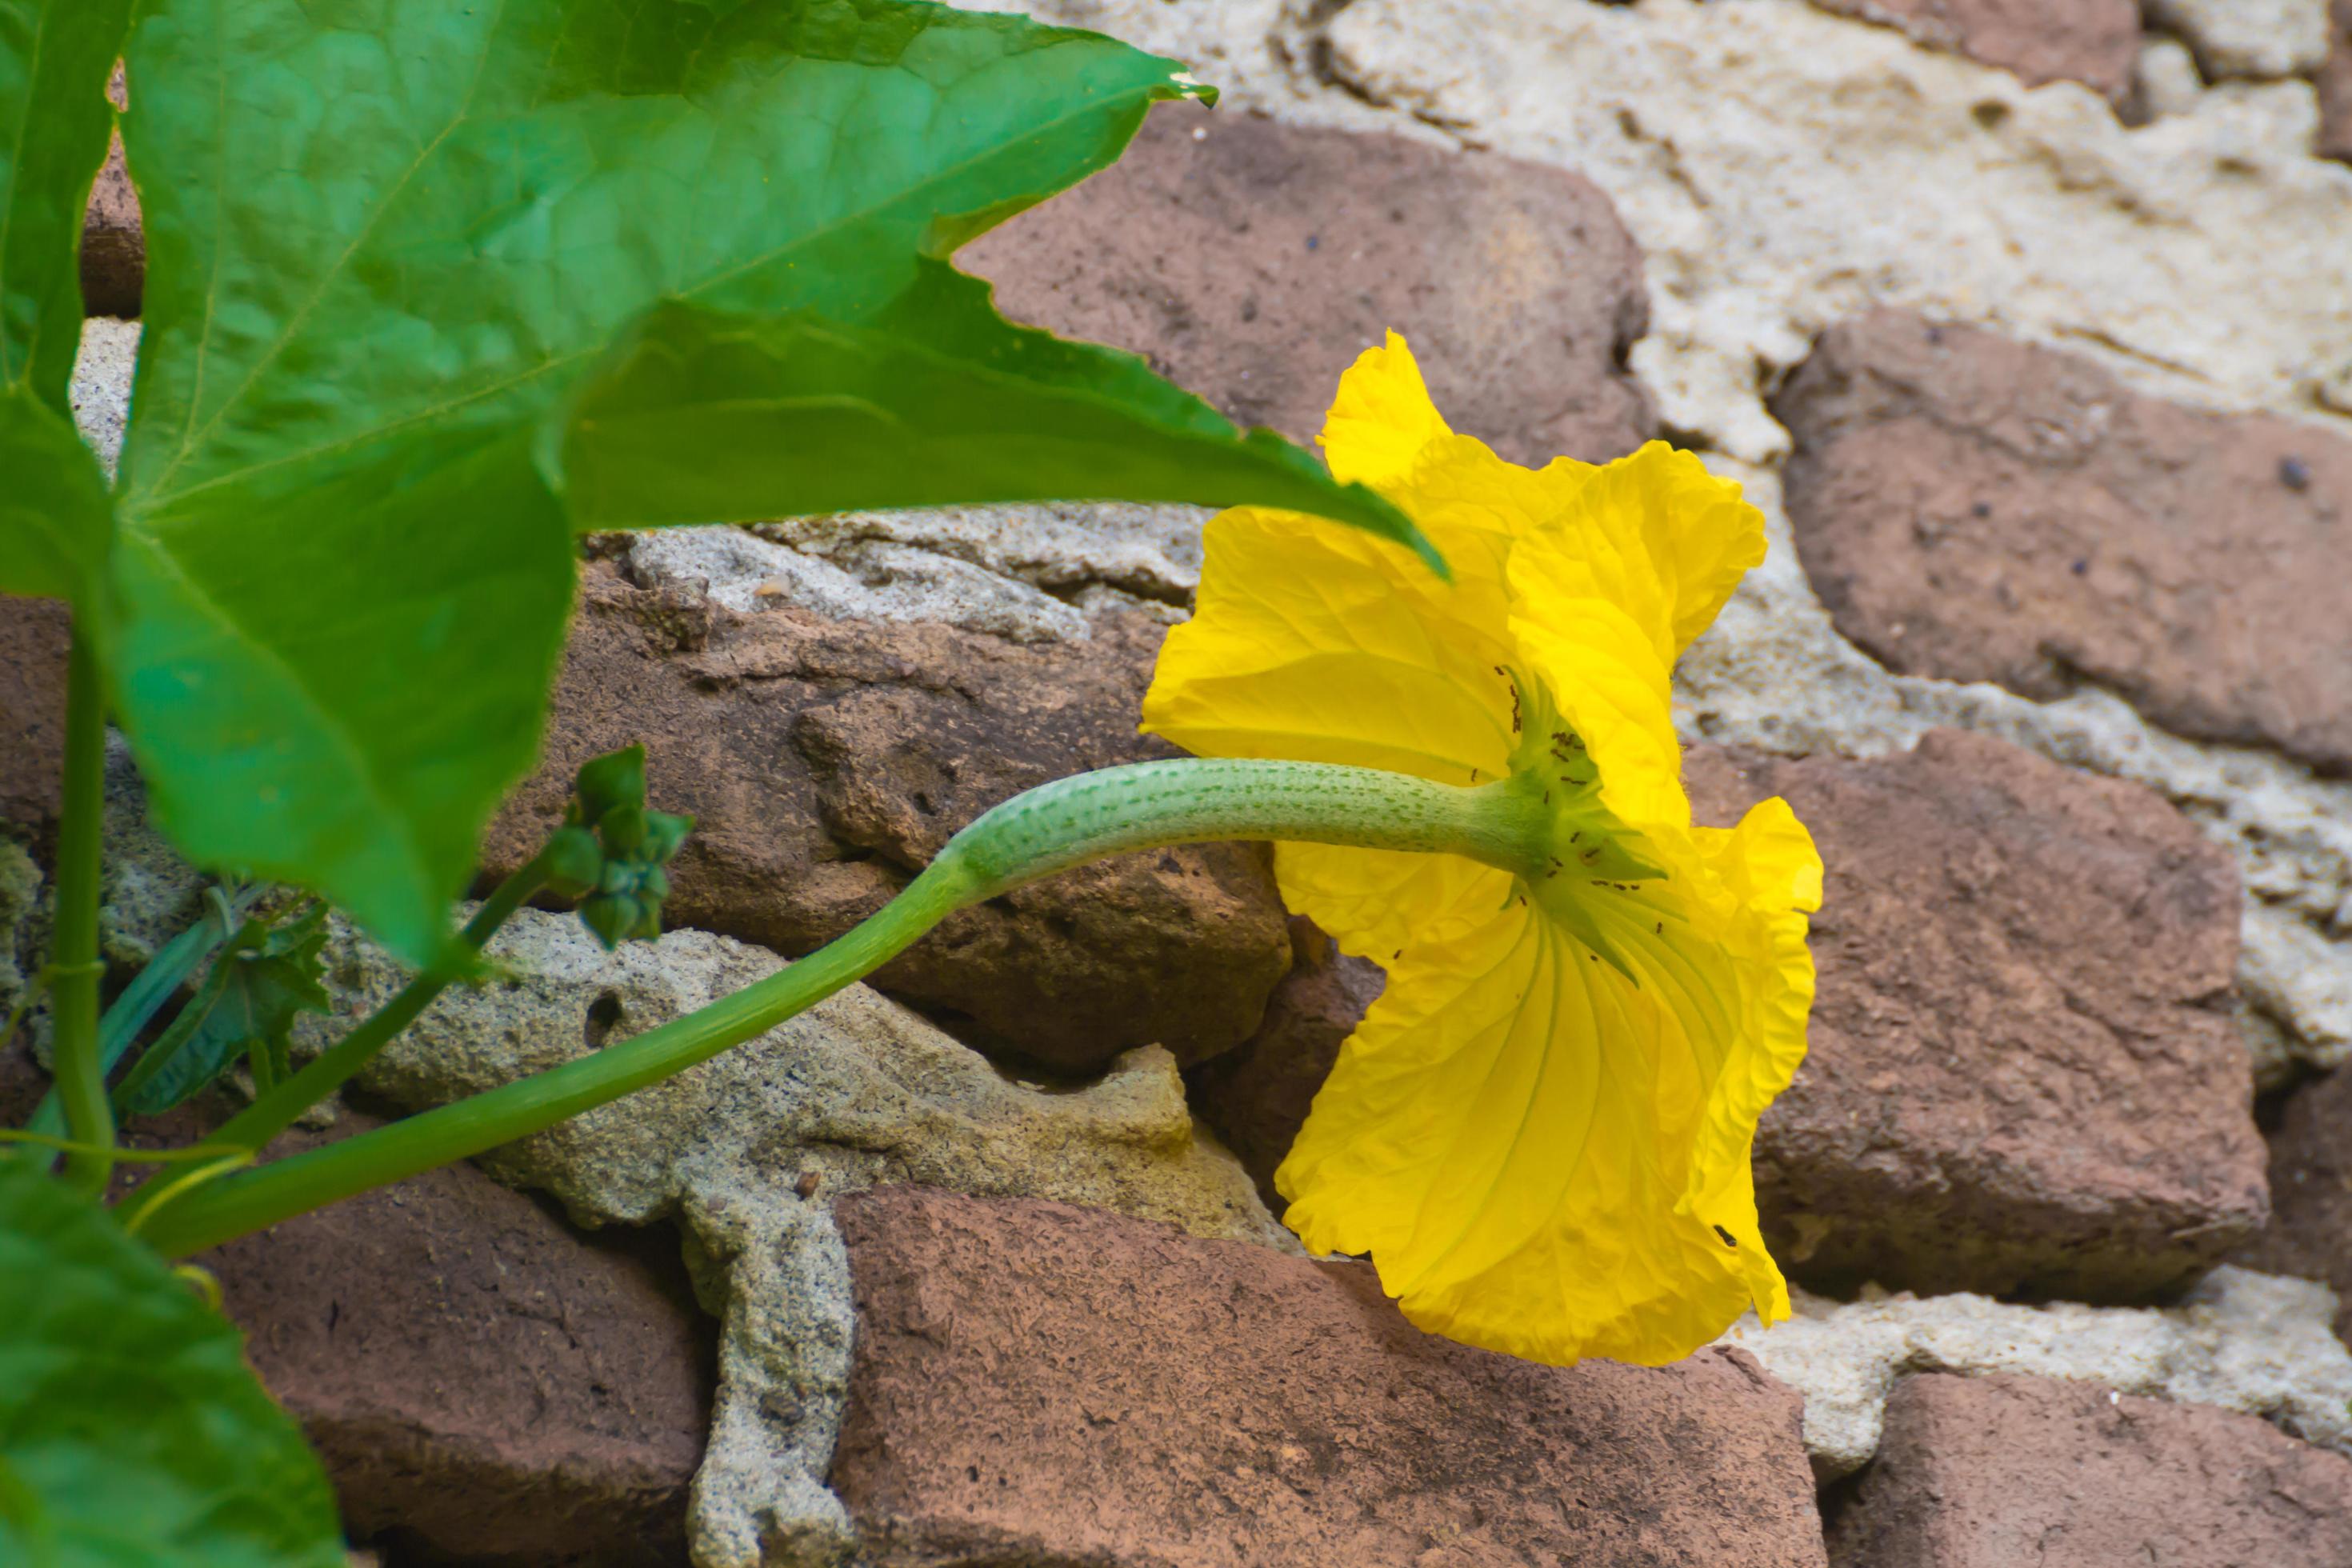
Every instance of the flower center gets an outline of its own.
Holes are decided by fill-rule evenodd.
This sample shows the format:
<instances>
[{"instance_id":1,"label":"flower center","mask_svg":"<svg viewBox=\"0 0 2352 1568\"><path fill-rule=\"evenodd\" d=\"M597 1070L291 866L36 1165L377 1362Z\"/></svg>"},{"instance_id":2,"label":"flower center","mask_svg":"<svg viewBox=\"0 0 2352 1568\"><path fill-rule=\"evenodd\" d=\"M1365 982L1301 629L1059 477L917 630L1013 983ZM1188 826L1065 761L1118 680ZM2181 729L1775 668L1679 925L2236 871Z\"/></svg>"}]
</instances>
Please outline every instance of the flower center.
<instances>
[{"instance_id":1,"label":"flower center","mask_svg":"<svg viewBox=\"0 0 2352 1568\"><path fill-rule=\"evenodd\" d=\"M1662 930L1666 912L1626 909L1626 900L1645 905L1664 890L1668 874L1642 833L1618 816L1602 797L1600 770L1582 737L1563 719L1542 684L1508 669L1501 671L1513 686L1513 721L1518 737L1508 776L1500 787L1517 798L1525 834L1525 863L1512 867L1530 900L1599 956L1633 978L1620 950L1618 933L1630 921L1654 918Z\"/></svg>"}]
</instances>

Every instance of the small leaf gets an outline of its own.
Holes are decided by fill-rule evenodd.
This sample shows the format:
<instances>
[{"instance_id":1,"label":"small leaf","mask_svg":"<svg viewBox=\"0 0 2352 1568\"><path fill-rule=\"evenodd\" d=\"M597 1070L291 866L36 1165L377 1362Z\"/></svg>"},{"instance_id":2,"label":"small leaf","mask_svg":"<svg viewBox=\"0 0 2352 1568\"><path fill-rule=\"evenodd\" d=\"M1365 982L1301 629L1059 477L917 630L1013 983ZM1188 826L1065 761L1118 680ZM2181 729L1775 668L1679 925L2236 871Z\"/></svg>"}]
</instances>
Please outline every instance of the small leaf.
<instances>
[{"instance_id":1,"label":"small leaf","mask_svg":"<svg viewBox=\"0 0 2352 1568\"><path fill-rule=\"evenodd\" d=\"M579 907L578 917L607 951L614 950L643 924L644 910L635 899L625 893L598 893L584 900Z\"/></svg>"},{"instance_id":2,"label":"small leaf","mask_svg":"<svg viewBox=\"0 0 2352 1568\"><path fill-rule=\"evenodd\" d=\"M1337 484L1318 461L1265 429L1243 433L1205 403L1158 378L1135 356L1008 324L993 311L986 284L927 260L915 288L869 324L853 325L808 312L753 319L671 302L656 309L584 388L548 453L576 528L593 530L955 503L1103 498L1223 505L1244 501L1334 517L1435 555L1403 513L1364 487Z\"/></svg>"},{"instance_id":3,"label":"small leaf","mask_svg":"<svg viewBox=\"0 0 2352 1568\"><path fill-rule=\"evenodd\" d=\"M295 1425L255 1380L244 1358L241 1336L98 1206L12 1162L0 1162L0 1562L30 1565L170 1564L205 1568L340 1568L345 1557L329 1483Z\"/></svg>"},{"instance_id":4,"label":"small leaf","mask_svg":"<svg viewBox=\"0 0 2352 1568\"><path fill-rule=\"evenodd\" d=\"M322 952L327 937L325 907L315 905L306 916L266 933L251 946L226 952L216 962L227 974L212 1006L174 1053L150 1072L142 1060L143 1083L127 1100L127 1109L137 1114L153 1114L182 1103L214 1081L240 1056L256 1052L272 1062L279 1061L282 1043L299 1014L331 1012L332 1003L323 985Z\"/></svg>"}]
</instances>

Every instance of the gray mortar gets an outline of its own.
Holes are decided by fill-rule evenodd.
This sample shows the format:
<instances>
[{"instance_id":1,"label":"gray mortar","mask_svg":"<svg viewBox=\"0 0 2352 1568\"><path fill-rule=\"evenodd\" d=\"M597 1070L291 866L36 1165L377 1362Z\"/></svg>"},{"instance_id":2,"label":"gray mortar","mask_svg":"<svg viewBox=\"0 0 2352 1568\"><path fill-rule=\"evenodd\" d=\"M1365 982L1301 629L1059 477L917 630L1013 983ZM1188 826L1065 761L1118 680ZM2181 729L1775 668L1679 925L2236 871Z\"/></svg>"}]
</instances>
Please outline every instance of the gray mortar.
<instances>
[{"instance_id":1,"label":"gray mortar","mask_svg":"<svg viewBox=\"0 0 2352 1568\"><path fill-rule=\"evenodd\" d=\"M1870 1460L1881 1437L1885 1400L1903 1376L1926 1372L2055 1377L2103 1385L2114 1392L2218 1405L2268 1419L2292 1435L2342 1454L2352 1454L2352 1356L2331 1331L2336 1299L2326 1286L2224 1267L2209 1275L2179 1306L2166 1309L2094 1308L2072 1303L2021 1307L1967 1293L1924 1299L1881 1295L1844 1306L1792 1291L1795 1317L1767 1331L1750 1314L1718 1342L1749 1351L1771 1373L1804 1394L1803 1439L1823 1481L1850 1473Z\"/></svg>"},{"instance_id":2,"label":"gray mortar","mask_svg":"<svg viewBox=\"0 0 2352 1568\"><path fill-rule=\"evenodd\" d=\"M789 605L833 618L939 621L1027 643L1087 641L1089 616L1114 607L1180 616L1198 581L1202 525L1207 514L1199 508L1109 503L1047 503L824 515L751 525L677 529L642 534L631 542L625 558L629 574L643 585L700 583L716 602L740 614Z\"/></svg>"},{"instance_id":3,"label":"gray mortar","mask_svg":"<svg viewBox=\"0 0 2352 1568\"><path fill-rule=\"evenodd\" d=\"M69 395L78 427L98 455L110 479L114 473L128 421L134 367L141 331L141 322L97 316L86 320Z\"/></svg>"},{"instance_id":4,"label":"gray mortar","mask_svg":"<svg viewBox=\"0 0 2352 1568\"><path fill-rule=\"evenodd\" d=\"M824 1485L845 1395L851 1319L845 1255L827 1213L833 1197L880 1183L916 1182L978 1194L1043 1196L1172 1223L1191 1233L1297 1249L1260 1203L1247 1173L1191 1118L1172 1058L1157 1046L1127 1052L1098 1082L1059 1090L1016 1081L913 1013L858 984L758 1038L666 1082L483 1157L501 1180L550 1191L585 1226L679 1221L700 1299L722 1321L719 1394L709 1447L697 1480L690 1524L696 1561L705 1568L829 1563L848 1546L846 1516ZM449 1102L661 1024L773 973L782 963L764 951L705 932L679 931L606 955L572 917L522 910L491 946L500 976L478 989L446 994L362 1077L364 1086L413 1110ZM378 950L339 922L327 962L346 1018L389 997L403 975ZM305 1019L296 1039L305 1055L331 1038L321 1020Z\"/></svg>"}]
</instances>

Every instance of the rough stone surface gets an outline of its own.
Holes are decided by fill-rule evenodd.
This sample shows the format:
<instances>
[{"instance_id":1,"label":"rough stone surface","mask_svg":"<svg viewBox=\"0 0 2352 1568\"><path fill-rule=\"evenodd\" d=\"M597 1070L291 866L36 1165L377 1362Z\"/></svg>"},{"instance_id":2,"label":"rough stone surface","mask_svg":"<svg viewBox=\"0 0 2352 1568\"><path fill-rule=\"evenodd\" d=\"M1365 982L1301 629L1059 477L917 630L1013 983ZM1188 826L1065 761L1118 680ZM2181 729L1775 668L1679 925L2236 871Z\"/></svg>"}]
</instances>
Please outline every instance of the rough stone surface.
<instances>
[{"instance_id":1,"label":"rough stone surface","mask_svg":"<svg viewBox=\"0 0 2352 1568\"><path fill-rule=\"evenodd\" d=\"M1699 820L1729 825L1759 799L1784 795L1815 836L1830 876L1811 942L1820 975L1807 1060L1759 1131L1756 1182L1769 1239L1787 1265L1818 1283L2126 1299L2179 1281L2253 1232L2265 1215L2262 1141L2252 1121L2249 1061L2229 1016L2237 934L2237 883L2228 858L2160 799L2135 786L2074 773L1990 738L1934 731L1912 752L1866 762L1823 756L1797 762L1727 750L1695 751L1685 770Z\"/></svg>"},{"instance_id":2,"label":"rough stone surface","mask_svg":"<svg viewBox=\"0 0 2352 1568\"><path fill-rule=\"evenodd\" d=\"M1803 1394L1806 1448L1823 1480L1843 1476L1867 1463L1880 1444L1885 1402L1903 1376L1935 1372L1978 1375L2021 1373L2073 1380L2126 1394L2215 1405L2260 1416L2305 1441L2352 1456L2352 1356L2329 1329L2337 1301L2325 1286L2223 1266L2206 1277L2176 1306L2163 1309L2105 1308L2069 1303L2022 1307L1965 1292L1931 1298L1874 1295L1846 1305L1794 1292L1795 1317L1767 1329L1746 1317L1718 1342L1751 1352L1771 1374Z\"/></svg>"},{"instance_id":3,"label":"rough stone surface","mask_svg":"<svg viewBox=\"0 0 2352 1568\"><path fill-rule=\"evenodd\" d=\"M1200 578L1202 526L1211 512L1199 507L1108 502L936 508L784 519L756 526L761 535L856 571L874 572L877 551L889 546L942 556L1041 591L1090 616L1107 608L1135 607L1174 617L1188 609ZM951 616L934 614L923 618L952 620Z\"/></svg>"},{"instance_id":4,"label":"rough stone surface","mask_svg":"<svg viewBox=\"0 0 2352 1568\"><path fill-rule=\"evenodd\" d=\"M2050 703L2032 702L1996 687L1890 674L1834 633L1799 563L1773 474L1727 462L1765 514L1771 552L1675 670L1677 724L1686 739L1733 742L1780 752L1881 754L1907 748L1935 727L1962 727L1994 735L2073 766L2139 783L2172 800L2205 834L2234 854L2247 897L2242 921L2239 984L2247 1006L2241 1017L2260 1082L2272 1087L2292 1079L2300 1063L2331 1066L2352 1055L2352 952L2342 933L2352 927L2352 788L2271 752L2195 743L2152 726L2116 695L2093 687Z\"/></svg>"},{"instance_id":5,"label":"rough stone surface","mask_svg":"<svg viewBox=\"0 0 2352 1568\"><path fill-rule=\"evenodd\" d=\"M2286 1097L2269 1136L2269 1175L2273 1209L2269 1226L2231 1258L2246 1268L2325 1281L2347 1300L2352 1300L2352 1073L2340 1069L2301 1084ZM2345 1307L2335 1320L2338 1336L2352 1339L2352 1307Z\"/></svg>"},{"instance_id":6,"label":"rough stone surface","mask_svg":"<svg viewBox=\"0 0 2352 1568\"><path fill-rule=\"evenodd\" d=\"M2150 117L2194 112L2206 86L2192 52L2177 39L2157 36L2143 42L2135 68L2136 102L2138 111Z\"/></svg>"},{"instance_id":7,"label":"rough stone surface","mask_svg":"<svg viewBox=\"0 0 2352 1568\"><path fill-rule=\"evenodd\" d=\"M1878 1457L1831 1530L1831 1562L1843 1568L2105 1568L2126 1563L2179 1568L2352 1563L2352 1460L2304 1445L2242 1414L2117 1394L2092 1386L2027 1377L1963 1378L1932 1374L1907 1379L1888 1403L1886 1434Z\"/></svg>"},{"instance_id":8,"label":"rough stone surface","mask_svg":"<svg viewBox=\"0 0 2352 1568\"><path fill-rule=\"evenodd\" d=\"M1034 1195L1173 1223L1192 1234L1297 1248L1260 1205L1245 1171L1190 1118L1173 1058L1156 1047L1128 1053L1096 1084L1058 1091L1019 1083L902 1006L856 984L767 1034L650 1089L484 1157L494 1175L553 1194L580 1224L640 1224L674 1215L684 1228L699 1299L723 1316L716 1413L688 1521L702 1568L830 1563L845 1542L846 1519L824 1486L848 1371L849 1280L828 1207L835 1195L879 1183L917 1182L984 1194ZM505 977L477 991L446 994L363 1074L363 1087L411 1110L441 1104L583 1055L730 994L781 967L773 955L706 932L679 931L606 954L572 918L524 910L489 947ZM329 950L330 974L348 1015L382 1004L404 976L371 945L341 929ZM298 1048L317 1049L325 1037L309 1018L297 1029Z\"/></svg>"},{"instance_id":9,"label":"rough stone surface","mask_svg":"<svg viewBox=\"0 0 2352 1568\"><path fill-rule=\"evenodd\" d=\"M1721 5L1661 0L1623 7L1528 0L1358 0L1286 43L1273 71L1236 84L1289 118L1364 124L1417 121L1497 152L1577 170L1606 191L1643 252L1654 326L1631 357L1668 428L1704 433L1717 452L1768 462L1787 447L1760 395L1825 324L1885 304L2002 322L2102 349L2141 378L2216 402L2309 406L2319 385L2352 363L2352 311L2318 258L2352 247L2352 179L2308 155L2315 110L2303 84L2208 94L2197 112L2126 129L2104 100L2063 82L2029 90L2013 77L1790 0ZM1041 6L1055 15L1114 12L1182 53L1187 6Z\"/></svg>"},{"instance_id":10,"label":"rough stone surface","mask_svg":"<svg viewBox=\"0 0 2352 1568\"><path fill-rule=\"evenodd\" d=\"M1892 26L1928 47L1952 52L2011 72L2029 87L2062 79L2080 82L2120 106L2130 93L2136 51L2141 37L2140 13L2135 0L1813 0L1824 10Z\"/></svg>"},{"instance_id":11,"label":"rough stone surface","mask_svg":"<svg viewBox=\"0 0 2352 1568\"><path fill-rule=\"evenodd\" d=\"M12 837L0 835L0 1018L12 1014L39 962L33 953L31 928L41 903L43 879L41 870L26 849Z\"/></svg>"},{"instance_id":12,"label":"rough stone surface","mask_svg":"<svg viewBox=\"0 0 2352 1568\"><path fill-rule=\"evenodd\" d=\"M1274 1173L1289 1150L1342 1045L1384 987L1385 974L1376 963L1339 952L1332 940L1304 917L1292 917L1293 969L1272 992L1260 1029L1240 1047L1198 1067L1187 1075L1191 1102L1250 1172L1269 1208L1278 1215L1286 1205L1273 1184Z\"/></svg>"},{"instance_id":13,"label":"rough stone surface","mask_svg":"<svg viewBox=\"0 0 2352 1568\"><path fill-rule=\"evenodd\" d=\"M1402 1321L1364 1264L1311 1262L1049 1203L989 1202L903 1186L842 1204L857 1316L850 1402L832 1479L867 1538L861 1561L884 1568L1020 1562L1185 1568L1332 1564L1683 1563L1790 1567L1822 1562L1822 1542L1797 1434L1797 1402L1741 1357L1711 1351L1662 1370L1594 1362L1569 1370L1540 1367L1425 1337Z\"/></svg>"},{"instance_id":14,"label":"rough stone surface","mask_svg":"<svg viewBox=\"0 0 2352 1568\"><path fill-rule=\"evenodd\" d=\"M2084 680L2116 690L2158 725L2190 737L2276 747L2326 772L2352 771L2352 635L2337 587L2352 562L2352 436L2268 415L2221 417L2132 394L2088 361L1978 331L1887 311L1832 329L1773 405L1797 440L1784 478L1787 504L1805 567L1841 630L1895 670L1957 680L1991 680L2033 699L2056 699Z\"/></svg>"},{"instance_id":15,"label":"rough stone surface","mask_svg":"<svg viewBox=\"0 0 2352 1568\"><path fill-rule=\"evenodd\" d=\"M1640 256L1606 199L1589 182L1562 170L1378 135L1291 128L1249 115L1171 103L1155 111L1118 165L973 243L961 264L996 283L1000 307L1012 317L1133 350L1242 423L1270 426L1303 441L1319 431L1339 373L1391 328L1407 334L1448 419L1515 460L1539 464L1560 453L1595 461L1627 453L1655 432L1654 416L1625 370L1624 356L1646 324Z\"/></svg>"},{"instance_id":16,"label":"rough stone surface","mask_svg":"<svg viewBox=\"0 0 2352 1568\"><path fill-rule=\"evenodd\" d=\"M88 205L79 255L79 277L85 309L89 315L136 319L141 311L145 257L137 192L126 167L123 146L118 133L94 183Z\"/></svg>"},{"instance_id":17,"label":"rough stone surface","mask_svg":"<svg viewBox=\"0 0 2352 1568\"><path fill-rule=\"evenodd\" d=\"M557 691L544 764L491 826L484 860L494 875L523 860L559 820L572 773L590 755L643 739L655 803L698 820L676 866L669 920L795 952L811 951L881 906L964 824L1018 791L1082 770L1175 753L1135 731L1136 717L1164 626L1139 615L1106 615L1085 645L1023 645L937 623L834 622L783 608L740 617L678 588L638 589L601 566L591 570ZM1131 1047L1159 1042L1187 1064L1234 1046L1256 1028L1265 996L1289 964L1283 914L1261 847L1217 844L1096 863L961 913L873 978L878 987L934 1010L994 1047L1065 1070L1092 1071Z\"/></svg>"},{"instance_id":18,"label":"rough stone surface","mask_svg":"<svg viewBox=\"0 0 2352 1568\"><path fill-rule=\"evenodd\" d=\"M1202 510L1194 508L1074 503L825 515L755 525L663 530L634 536L622 551L631 579L646 586L698 587L723 608L740 614L793 607L824 618L908 623L934 622L1028 644L1089 641L1096 613L1129 608L1166 620L1181 613L1198 580Z\"/></svg>"},{"instance_id":19,"label":"rough stone surface","mask_svg":"<svg viewBox=\"0 0 2352 1568\"><path fill-rule=\"evenodd\" d=\"M478 1563L668 1566L685 1560L688 1493L711 1416L713 1333L696 1306L667 1229L582 1237L535 1200L460 1163L347 1201L204 1255L265 1384L301 1422L337 1484L347 1530L358 1540L384 1539L406 1552ZM319 1141L297 1132L288 1151ZM354 1114L348 1131L373 1124Z\"/></svg>"},{"instance_id":20,"label":"rough stone surface","mask_svg":"<svg viewBox=\"0 0 2352 1568\"><path fill-rule=\"evenodd\" d=\"M2310 73L2321 65L2329 49L2329 0L2147 0L2149 22L2179 35L2190 47L2208 79L2233 78L2273 79Z\"/></svg>"},{"instance_id":21,"label":"rough stone surface","mask_svg":"<svg viewBox=\"0 0 2352 1568\"><path fill-rule=\"evenodd\" d=\"M0 595L0 821L46 848L53 832L59 801L66 703L66 666L71 634L71 615L59 601Z\"/></svg>"}]
</instances>

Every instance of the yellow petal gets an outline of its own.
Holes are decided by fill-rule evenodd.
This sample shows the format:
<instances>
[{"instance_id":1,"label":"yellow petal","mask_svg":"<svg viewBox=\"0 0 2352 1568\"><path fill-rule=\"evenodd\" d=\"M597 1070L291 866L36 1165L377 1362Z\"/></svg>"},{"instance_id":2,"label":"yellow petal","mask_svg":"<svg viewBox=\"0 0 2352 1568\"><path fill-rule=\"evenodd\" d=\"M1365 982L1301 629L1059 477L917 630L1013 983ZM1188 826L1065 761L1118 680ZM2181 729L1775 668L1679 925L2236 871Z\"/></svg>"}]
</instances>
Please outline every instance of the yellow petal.
<instances>
[{"instance_id":1,"label":"yellow petal","mask_svg":"<svg viewBox=\"0 0 2352 1568\"><path fill-rule=\"evenodd\" d=\"M1453 434L1430 397L1416 362L1403 338L1392 331L1386 334L1385 346L1364 351L1342 378L1319 439L1333 476L1343 482L1361 482L1383 490L1402 481L1418 467L1427 446Z\"/></svg>"},{"instance_id":2,"label":"yellow petal","mask_svg":"<svg viewBox=\"0 0 2352 1568\"><path fill-rule=\"evenodd\" d=\"M1369 534L1287 513L1240 508L1212 520L1203 541L1208 563L1194 616L1170 632L1143 708L1144 728L1202 755L1286 758L1385 768L1457 784L1498 776L1510 751L1508 686L1494 670L1503 650L1503 593L1498 563L1473 572L1474 555L1440 542L1456 565L1456 584L1449 589L1403 550ZM1483 632L1460 614L1473 600L1483 606Z\"/></svg>"},{"instance_id":3,"label":"yellow petal","mask_svg":"<svg viewBox=\"0 0 2352 1568\"><path fill-rule=\"evenodd\" d=\"M1293 1202L1286 1217L1316 1250L1370 1251L1386 1287L1417 1325L1465 1342L1556 1363L1593 1354L1654 1364L1689 1354L1752 1305L1769 1319L1787 1314L1786 1286L1761 1242L1748 1170L1756 1117L1801 1060L1811 976L1801 906L1819 894L1819 863L1785 805L1769 802L1734 831L1665 836L1672 872L1664 880L1595 891L1595 917L1631 973L1621 973L1542 913L1512 906L1474 930L1407 945L1381 998L1347 1045L1276 1182Z\"/></svg>"},{"instance_id":4,"label":"yellow petal","mask_svg":"<svg viewBox=\"0 0 2352 1568\"><path fill-rule=\"evenodd\" d=\"M1599 770L1601 801L1622 821L1645 829L1656 825L1685 826L1691 820L1688 801L1680 783L1681 748L1672 722L1669 670L1633 619L1602 592L1583 557L1531 544L1517 552L1510 569L1516 598L1511 620L1520 664L1538 684ZM1573 787L1583 776L1580 768L1563 770L1562 782ZM1550 765L1531 752L1521 758L1521 765Z\"/></svg>"},{"instance_id":5,"label":"yellow petal","mask_svg":"<svg viewBox=\"0 0 2352 1568\"><path fill-rule=\"evenodd\" d=\"M1427 941L1443 941L1490 921L1513 896L1514 879L1508 873L1456 856L1377 850L1286 842L1276 845L1275 869L1285 903L1291 911L1307 916L1346 952L1391 968L1409 947Z\"/></svg>"},{"instance_id":6,"label":"yellow petal","mask_svg":"<svg viewBox=\"0 0 2352 1568\"><path fill-rule=\"evenodd\" d=\"M1718 923L1709 932L1743 969L1747 1005L1745 1026L1758 1048L1735 1058L1718 1079L1700 1135L1699 1166L1713 1176L1695 1186L1692 1202L1701 1213L1737 1204L1753 1209L1750 1148L1762 1110L1787 1087L1804 1055L1808 1017L1815 993L1815 971L1807 943L1809 912L1821 907L1824 870L1810 835L1785 801L1776 797L1757 804L1733 830L1694 828L1695 844L1722 890ZM1768 1321L1787 1313L1784 1286L1761 1310Z\"/></svg>"},{"instance_id":7,"label":"yellow petal","mask_svg":"<svg viewBox=\"0 0 2352 1568\"><path fill-rule=\"evenodd\" d=\"M1600 595L1638 626L1662 665L1668 666L1711 624L1747 572L1764 561L1766 551L1761 514L1744 500L1738 482L1710 474L1696 456L1654 440L1628 456L1598 467L1561 458L1539 476L1559 501L1554 514L1561 535L1549 544L1584 561Z\"/></svg>"}]
</instances>

